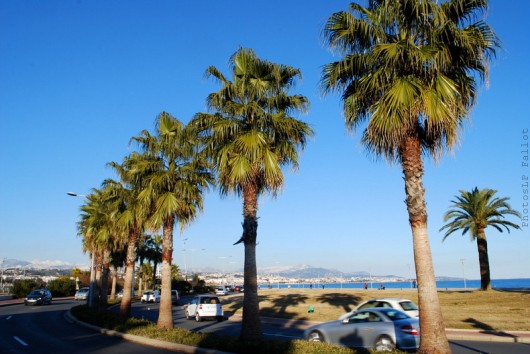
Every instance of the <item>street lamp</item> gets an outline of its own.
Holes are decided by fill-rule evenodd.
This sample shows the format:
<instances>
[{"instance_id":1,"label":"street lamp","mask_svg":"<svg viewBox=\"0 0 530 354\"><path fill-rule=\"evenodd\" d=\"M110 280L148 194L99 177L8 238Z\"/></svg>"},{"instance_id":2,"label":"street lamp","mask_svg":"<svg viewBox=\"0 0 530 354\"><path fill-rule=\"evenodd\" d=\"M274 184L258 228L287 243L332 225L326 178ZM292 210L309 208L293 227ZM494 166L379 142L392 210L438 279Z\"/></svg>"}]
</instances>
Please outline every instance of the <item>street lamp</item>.
<instances>
[{"instance_id":1,"label":"street lamp","mask_svg":"<svg viewBox=\"0 0 530 354\"><path fill-rule=\"evenodd\" d=\"M4 274L4 269L6 258L3 258L2 261L2 265L1 272L2 270L0 281L1 286L2 290L2 294L6 293L5 292L4 287L4 280L3 282Z\"/></svg>"},{"instance_id":2,"label":"street lamp","mask_svg":"<svg viewBox=\"0 0 530 354\"><path fill-rule=\"evenodd\" d=\"M464 284L464 288L467 289L467 287L465 273L464 259L461 259L462 269Z\"/></svg>"},{"instance_id":3,"label":"street lamp","mask_svg":"<svg viewBox=\"0 0 530 354\"><path fill-rule=\"evenodd\" d=\"M87 303L88 307L94 307L94 287L96 279L95 264L95 254L94 250L92 250L91 259L90 276L89 293L87 299ZM87 196L82 194L78 194L73 192L67 192L66 194L73 197L77 197L86 198Z\"/></svg>"},{"instance_id":4,"label":"street lamp","mask_svg":"<svg viewBox=\"0 0 530 354\"><path fill-rule=\"evenodd\" d=\"M182 251L184 252L184 256L185 270L185 279L187 282L187 256L186 251L187 253L186 246L186 242L188 239L189 238L185 238L184 240L183 238L183 243L184 247Z\"/></svg>"}]
</instances>

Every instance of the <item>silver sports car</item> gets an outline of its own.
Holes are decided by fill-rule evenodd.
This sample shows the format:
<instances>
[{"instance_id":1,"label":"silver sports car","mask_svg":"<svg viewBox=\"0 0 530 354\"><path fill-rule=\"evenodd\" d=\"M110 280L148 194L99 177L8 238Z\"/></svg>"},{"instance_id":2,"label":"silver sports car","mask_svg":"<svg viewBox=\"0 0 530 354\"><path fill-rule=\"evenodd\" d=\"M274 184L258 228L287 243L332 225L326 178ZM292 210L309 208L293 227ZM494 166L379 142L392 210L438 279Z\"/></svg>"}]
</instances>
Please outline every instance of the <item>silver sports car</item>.
<instances>
[{"instance_id":1,"label":"silver sports car","mask_svg":"<svg viewBox=\"0 0 530 354\"><path fill-rule=\"evenodd\" d=\"M392 350L396 348L407 350L419 348L419 322L417 318L412 318L403 312L392 308L367 308L355 312L345 319L328 322L320 324L307 328L304 332L304 338L310 341L323 342L350 347L365 348L372 348L378 350Z\"/></svg>"}]
</instances>

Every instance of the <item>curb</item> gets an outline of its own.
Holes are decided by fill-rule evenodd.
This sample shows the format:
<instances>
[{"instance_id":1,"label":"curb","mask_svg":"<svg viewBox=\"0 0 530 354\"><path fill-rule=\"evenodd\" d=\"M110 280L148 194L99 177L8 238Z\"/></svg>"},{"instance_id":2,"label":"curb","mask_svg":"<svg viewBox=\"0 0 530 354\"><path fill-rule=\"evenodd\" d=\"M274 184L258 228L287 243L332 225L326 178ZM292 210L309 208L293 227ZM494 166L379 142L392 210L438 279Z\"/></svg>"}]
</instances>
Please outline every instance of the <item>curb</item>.
<instances>
[{"instance_id":1,"label":"curb","mask_svg":"<svg viewBox=\"0 0 530 354\"><path fill-rule=\"evenodd\" d=\"M446 329L446 335L449 340L474 340L479 341L502 342L527 343L530 343L530 332L526 331L514 331L506 332L502 331L486 330Z\"/></svg>"},{"instance_id":2,"label":"curb","mask_svg":"<svg viewBox=\"0 0 530 354\"><path fill-rule=\"evenodd\" d=\"M122 333L117 331L106 329L83 322L75 318L69 310L65 314L65 318L68 322L80 325L87 328L106 335L116 337L135 343L168 350L178 351L182 353L197 354L233 354L217 350L198 347L175 343L129 334Z\"/></svg>"}]
</instances>

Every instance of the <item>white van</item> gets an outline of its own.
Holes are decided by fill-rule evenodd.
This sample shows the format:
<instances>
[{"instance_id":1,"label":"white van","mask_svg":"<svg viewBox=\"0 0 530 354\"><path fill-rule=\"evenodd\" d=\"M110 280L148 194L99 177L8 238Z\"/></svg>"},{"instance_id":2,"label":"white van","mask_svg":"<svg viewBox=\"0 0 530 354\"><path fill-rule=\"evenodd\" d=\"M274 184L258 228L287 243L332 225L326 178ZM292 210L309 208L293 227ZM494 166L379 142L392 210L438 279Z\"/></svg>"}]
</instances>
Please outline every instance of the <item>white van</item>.
<instances>
[{"instance_id":1,"label":"white van","mask_svg":"<svg viewBox=\"0 0 530 354\"><path fill-rule=\"evenodd\" d=\"M228 292L225 286L217 286L215 290L215 294L218 295L222 296L227 295Z\"/></svg>"}]
</instances>

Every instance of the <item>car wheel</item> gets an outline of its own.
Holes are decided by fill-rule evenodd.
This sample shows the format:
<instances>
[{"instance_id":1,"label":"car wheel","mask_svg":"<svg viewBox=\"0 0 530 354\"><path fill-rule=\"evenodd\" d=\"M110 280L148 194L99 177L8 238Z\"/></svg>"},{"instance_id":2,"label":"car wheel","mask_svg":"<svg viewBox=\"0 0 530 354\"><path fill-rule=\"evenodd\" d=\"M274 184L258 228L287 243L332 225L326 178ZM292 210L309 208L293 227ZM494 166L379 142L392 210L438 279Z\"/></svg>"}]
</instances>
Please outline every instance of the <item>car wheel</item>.
<instances>
[{"instance_id":1,"label":"car wheel","mask_svg":"<svg viewBox=\"0 0 530 354\"><path fill-rule=\"evenodd\" d=\"M308 340L312 342L325 342L323 335L318 331L314 331L309 334Z\"/></svg>"},{"instance_id":2,"label":"car wheel","mask_svg":"<svg viewBox=\"0 0 530 354\"><path fill-rule=\"evenodd\" d=\"M395 349L395 345L391 338L388 336L385 335L378 337L374 345L374 349L378 351L391 351Z\"/></svg>"},{"instance_id":3,"label":"car wheel","mask_svg":"<svg viewBox=\"0 0 530 354\"><path fill-rule=\"evenodd\" d=\"M197 322L201 322L202 320L202 319L198 312L197 312L195 316L195 318Z\"/></svg>"},{"instance_id":4,"label":"car wheel","mask_svg":"<svg viewBox=\"0 0 530 354\"><path fill-rule=\"evenodd\" d=\"M222 322L224 319L224 317L222 316L217 316L217 320L218 322Z\"/></svg>"}]
</instances>

